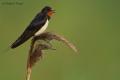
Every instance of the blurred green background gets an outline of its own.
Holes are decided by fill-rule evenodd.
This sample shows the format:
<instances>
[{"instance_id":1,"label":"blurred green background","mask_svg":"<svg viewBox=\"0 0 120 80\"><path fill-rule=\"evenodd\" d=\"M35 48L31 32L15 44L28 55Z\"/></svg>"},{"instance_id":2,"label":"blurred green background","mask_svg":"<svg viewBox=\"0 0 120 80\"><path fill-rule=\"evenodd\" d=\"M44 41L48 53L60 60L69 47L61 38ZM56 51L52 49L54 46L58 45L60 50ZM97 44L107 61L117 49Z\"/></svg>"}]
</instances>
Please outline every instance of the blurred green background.
<instances>
[{"instance_id":1,"label":"blurred green background","mask_svg":"<svg viewBox=\"0 0 120 80\"><path fill-rule=\"evenodd\" d=\"M70 49L63 44L59 42L53 41L54 48L58 49L56 50L51 50L45 51L43 57L33 68L31 79L32 80L120 80L120 1L118 0L0 0L0 51L1 51L7 48L23 31L34 17L44 6L48 5L52 7L56 10L56 14L53 16L47 29L47 31L55 32L59 34L63 35L69 40L77 47L79 51L79 55L75 53ZM30 40L26 42L26 43L19 47L13 50L11 50L7 52L1 52L0 55L0 80L25 80L26 64L30 42Z\"/></svg>"}]
</instances>

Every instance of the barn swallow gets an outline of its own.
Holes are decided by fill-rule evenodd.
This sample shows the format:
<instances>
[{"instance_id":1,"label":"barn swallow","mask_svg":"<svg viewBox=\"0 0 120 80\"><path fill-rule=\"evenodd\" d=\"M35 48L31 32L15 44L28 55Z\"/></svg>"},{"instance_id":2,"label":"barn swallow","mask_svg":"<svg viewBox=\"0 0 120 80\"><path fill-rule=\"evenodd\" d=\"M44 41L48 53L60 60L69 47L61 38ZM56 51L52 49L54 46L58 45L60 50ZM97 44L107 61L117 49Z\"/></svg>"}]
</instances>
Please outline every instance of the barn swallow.
<instances>
[{"instance_id":1,"label":"barn swallow","mask_svg":"<svg viewBox=\"0 0 120 80\"><path fill-rule=\"evenodd\" d=\"M53 14L54 12L55 14L55 10L54 10L50 7L49 6L45 6L41 11L42 12L39 12L31 22L29 25L24 31L20 37L18 37L18 38L10 47L13 49L19 46L29 39L34 36L36 36L44 32L48 26L49 21L51 17Z\"/></svg>"}]
</instances>

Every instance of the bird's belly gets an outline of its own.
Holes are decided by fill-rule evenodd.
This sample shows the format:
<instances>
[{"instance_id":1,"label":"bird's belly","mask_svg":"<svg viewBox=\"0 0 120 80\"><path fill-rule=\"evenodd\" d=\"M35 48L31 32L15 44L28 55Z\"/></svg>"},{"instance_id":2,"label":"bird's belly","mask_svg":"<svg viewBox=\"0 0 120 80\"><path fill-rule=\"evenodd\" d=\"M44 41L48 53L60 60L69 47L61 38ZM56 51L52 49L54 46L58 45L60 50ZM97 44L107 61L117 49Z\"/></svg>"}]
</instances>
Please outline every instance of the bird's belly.
<instances>
[{"instance_id":1,"label":"bird's belly","mask_svg":"<svg viewBox=\"0 0 120 80\"><path fill-rule=\"evenodd\" d=\"M35 34L35 36L36 36L44 32L48 26L49 21L47 20L45 24L43 25L45 26L41 26L43 27L39 29Z\"/></svg>"}]
</instances>

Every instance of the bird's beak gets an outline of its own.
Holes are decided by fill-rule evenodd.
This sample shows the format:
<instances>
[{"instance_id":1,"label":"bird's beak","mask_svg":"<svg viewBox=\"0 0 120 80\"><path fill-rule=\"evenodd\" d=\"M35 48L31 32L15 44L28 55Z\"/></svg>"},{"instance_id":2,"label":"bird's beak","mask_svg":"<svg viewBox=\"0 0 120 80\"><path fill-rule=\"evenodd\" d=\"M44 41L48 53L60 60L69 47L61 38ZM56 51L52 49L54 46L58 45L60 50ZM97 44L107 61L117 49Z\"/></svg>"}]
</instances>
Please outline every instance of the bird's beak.
<instances>
[{"instance_id":1,"label":"bird's beak","mask_svg":"<svg viewBox=\"0 0 120 80\"><path fill-rule=\"evenodd\" d=\"M51 11L54 13L56 13L56 11L54 10Z\"/></svg>"},{"instance_id":2,"label":"bird's beak","mask_svg":"<svg viewBox=\"0 0 120 80\"><path fill-rule=\"evenodd\" d=\"M51 10L46 14L51 17L55 12L56 14L55 10Z\"/></svg>"}]
</instances>

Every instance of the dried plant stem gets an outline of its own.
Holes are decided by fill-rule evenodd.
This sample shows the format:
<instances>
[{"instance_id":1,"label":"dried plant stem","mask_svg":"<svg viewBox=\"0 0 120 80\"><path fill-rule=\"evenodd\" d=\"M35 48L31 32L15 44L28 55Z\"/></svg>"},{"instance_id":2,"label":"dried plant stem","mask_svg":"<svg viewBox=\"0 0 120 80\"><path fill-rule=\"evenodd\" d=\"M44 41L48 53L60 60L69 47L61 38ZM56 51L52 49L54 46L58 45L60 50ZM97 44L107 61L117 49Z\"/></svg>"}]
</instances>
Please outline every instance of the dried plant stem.
<instances>
[{"instance_id":1,"label":"dried plant stem","mask_svg":"<svg viewBox=\"0 0 120 80\"><path fill-rule=\"evenodd\" d=\"M27 71L26 80L30 80L31 73L33 65L38 61L41 56L42 58L43 50L49 49L53 49L51 45L49 43L50 41L55 40L60 41L64 43L74 51L77 52L77 50L75 46L66 39L63 37L57 34L48 32L44 32L46 33L43 33L37 36L34 36L32 40L29 52L27 64Z\"/></svg>"},{"instance_id":2,"label":"dried plant stem","mask_svg":"<svg viewBox=\"0 0 120 80\"><path fill-rule=\"evenodd\" d=\"M31 76L32 69L30 68L31 67L27 68L27 73L26 80L30 80L30 76Z\"/></svg>"},{"instance_id":3,"label":"dried plant stem","mask_svg":"<svg viewBox=\"0 0 120 80\"><path fill-rule=\"evenodd\" d=\"M76 47L65 38L57 34L54 34L54 39L59 40L57 41L61 41L66 44L66 45L72 49L73 49L73 51L77 52L77 51Z\"/></svg>"}]
</instances>

